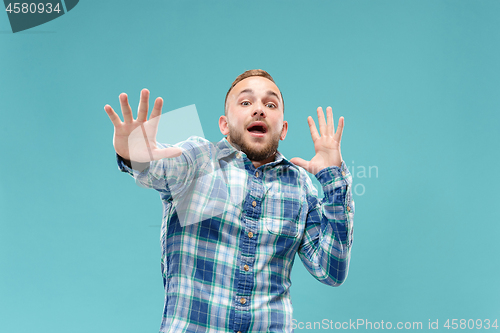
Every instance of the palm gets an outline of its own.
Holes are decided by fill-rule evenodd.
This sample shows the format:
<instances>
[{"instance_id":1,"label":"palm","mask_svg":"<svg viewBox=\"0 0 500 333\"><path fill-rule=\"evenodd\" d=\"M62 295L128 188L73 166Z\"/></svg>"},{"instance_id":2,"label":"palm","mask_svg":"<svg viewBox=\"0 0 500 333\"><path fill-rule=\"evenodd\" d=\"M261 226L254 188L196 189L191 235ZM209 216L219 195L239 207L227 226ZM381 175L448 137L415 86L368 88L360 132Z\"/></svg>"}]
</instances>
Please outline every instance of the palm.
<instances>
[{"instance_id":1,"label":"palm","mask_svg":"<svg viewBox=\"0 0 500 333\"><path fill-rule=\"evenodd\" d=\"M113 143L117 154L126 159L138 162L147 162L160 159L179 156L182 151L178 148L170 148L158 149L156 142L156 136L162 108L162 98L157 98L150 116L149 120L147 120L149 97L149 91L142 89L137 119L133 119L132 111L126 94L120 94L120 103L124 121L122 122L119 117L109 105L105 105L105 110L114 126L114 134Z\"/></svg>"},{"instance_id":2,"label":"palm","mask_svg":"<svg viewBox=\"0 0 500 333\"><path fill-rule=\"evenodd\" d=\"M327 107L327 118L326 122L321 106L317 110L319 126L319 134L312 117L308 117L308 122L316 154L310 161L306 161L300 158L293 158L291 162L304 168L310 173L315 174L325 168L332 166L341 166L342 160L340 149L340 146L344 124L344 118L340 117L337 131L334 131L333 113L331 107Z\"/></svg>"}]
</instances>

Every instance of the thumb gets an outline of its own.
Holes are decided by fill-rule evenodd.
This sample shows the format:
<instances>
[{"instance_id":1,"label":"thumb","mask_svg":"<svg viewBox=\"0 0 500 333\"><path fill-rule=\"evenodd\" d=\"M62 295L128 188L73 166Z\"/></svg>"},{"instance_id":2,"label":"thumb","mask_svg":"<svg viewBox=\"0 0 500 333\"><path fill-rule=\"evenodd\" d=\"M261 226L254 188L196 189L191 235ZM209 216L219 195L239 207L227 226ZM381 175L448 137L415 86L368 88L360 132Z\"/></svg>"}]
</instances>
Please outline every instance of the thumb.
<instances>
[{"instance_id":1,"label":"thumb","mask_svg":"<svg viewBox=\"0 0 500 333\"><path fill-rule=\"evenodd\" d=\"M157 160L165 158L172 158L180 156L182 153L182 149L175 147L170 147L166 148L160 149L156 151L156 154L154 154L154 159Z\"/></svg>"},{"instance_id":2,"label":"thumb","mask_svg":"<svg viewBox=\"0 0 500 333\"><path fill-rule=\"evenodd\" d=\"M301 158L295 157L290 160L290 162L294 164L307 170L308 172L309 161L307 161Z\"/></svg>"}]
</instances>

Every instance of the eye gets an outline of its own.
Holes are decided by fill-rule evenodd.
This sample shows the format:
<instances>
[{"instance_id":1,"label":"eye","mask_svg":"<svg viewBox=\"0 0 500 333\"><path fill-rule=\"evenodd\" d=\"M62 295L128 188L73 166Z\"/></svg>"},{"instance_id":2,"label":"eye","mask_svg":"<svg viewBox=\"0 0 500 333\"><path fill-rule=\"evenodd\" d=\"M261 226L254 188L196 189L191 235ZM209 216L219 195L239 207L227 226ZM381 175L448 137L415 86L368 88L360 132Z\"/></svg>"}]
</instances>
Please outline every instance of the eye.
<instances>
[{"instance_id":1,"label":"eye","mask_svg":"<svg viewBox=\"0 0 500 333\"><path fill-rule=\"evenodd\" d=\"M271 108L276 108L277 106L273 103L268 103L265 105Z\"/></svg>"},{"instance_id":2,"label":"eye","mask_svg":"<svg viewBox=\"0 0 500 333\"><path fill-rule=\"evenodd\" d=\"M246 106L250 105L250 102L248 101L244 101L240 103L242 104L240 105Z\"/></svg>"}]
</instances>

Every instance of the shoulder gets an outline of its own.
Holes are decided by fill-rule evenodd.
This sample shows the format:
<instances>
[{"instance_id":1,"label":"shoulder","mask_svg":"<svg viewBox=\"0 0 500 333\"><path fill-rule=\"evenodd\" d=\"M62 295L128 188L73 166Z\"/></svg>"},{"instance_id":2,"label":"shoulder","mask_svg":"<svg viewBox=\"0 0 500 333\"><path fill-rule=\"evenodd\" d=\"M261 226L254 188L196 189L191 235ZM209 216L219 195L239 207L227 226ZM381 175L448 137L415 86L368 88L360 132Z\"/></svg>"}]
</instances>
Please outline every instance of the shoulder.
<instances>
[{"instance_id":1,"label":"shoulder","mask_svg":"<svg viewBox=\"0 0 500 333\"><path fill-rule=\"evenodd\" d=\"M204 161L210 158L215 148L213 143L202 137L196 136L191 136L185 140L174 144L169 144L156 142L159 148L177 147L182 150L182 155L175 159L179 161L193 162L196 161Z\"/></svg>"},{"instance_id":2,"label":"shoulder","mask_svg":"<svg viewBox=\"0 0 500 333\"><path fill-rule=\"evenodd\" d=\"M282 179L284 178L287 182L295 184L299 187L301 192L302 192L306 195L317 195L317 191L313 184L309 174L305 169L296 165L292 163L282 155L281 156L283 159L281 163L279 164L281 168L280 172Z\"/></svg>"}]
</instances>

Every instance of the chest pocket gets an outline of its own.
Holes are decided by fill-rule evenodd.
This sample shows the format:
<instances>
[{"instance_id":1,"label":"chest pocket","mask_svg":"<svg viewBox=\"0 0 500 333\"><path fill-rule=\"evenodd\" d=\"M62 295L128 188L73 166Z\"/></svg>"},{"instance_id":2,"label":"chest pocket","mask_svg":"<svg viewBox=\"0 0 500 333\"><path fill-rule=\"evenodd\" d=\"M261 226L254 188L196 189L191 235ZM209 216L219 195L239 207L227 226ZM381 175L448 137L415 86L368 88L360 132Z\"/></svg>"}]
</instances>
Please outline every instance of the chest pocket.
<instances>
[{"instance_id":1,"label":"chest pocket","mask_svg":"<svg viewBox=\"0 0 500 333\"><path fill-rule=\"evenodd\" d=\"M280 236L295 237L298 235L299 225L299 216L301 208L300 194L291 192L283 192L281 193L269 191L266 196L262 213L262 217L265 227L269 233Z\"/></svg>"}]
</instances>

